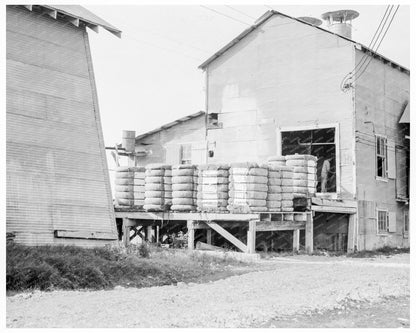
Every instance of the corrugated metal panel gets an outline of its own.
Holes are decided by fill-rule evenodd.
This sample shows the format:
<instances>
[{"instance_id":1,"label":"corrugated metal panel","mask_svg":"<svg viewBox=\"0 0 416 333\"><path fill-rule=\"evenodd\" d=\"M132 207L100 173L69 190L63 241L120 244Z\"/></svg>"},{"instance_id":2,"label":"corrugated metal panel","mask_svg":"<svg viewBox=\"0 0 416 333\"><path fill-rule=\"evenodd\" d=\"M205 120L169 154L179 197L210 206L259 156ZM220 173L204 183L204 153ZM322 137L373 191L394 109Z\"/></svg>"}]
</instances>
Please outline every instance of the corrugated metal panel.
<instances>
[{"instance_id":1,"label":"corrugated metal panel","mask_svg":"<svg viewBox=\"0 0 416 333\"><path fill-rule=\"evenodd\" d=\"M23 9L7 7L8 56L7 63L7 219L7 231L16 233L15 241L32 245L52 243L76 244L84 246L94 246L107 243L109 241L61 239L54 239L54 230L83 231L94 232L98 231L116 234L115 223L106 164L104 160L103 140L96 101L94 86L91 81L90 56L87 48L85 31L44 18ZM72 53L74 62L69 67L65 66L67 59ZM31 36L19 41L20 34ZM31 50L33 56L20 54ZM29 43L19 51L23 41ZM66 50L68 39L73 44Z\"/></svg>"},{"instance_id":2,"label":"corrugated metal panel","mask_svg":"<svg viewBox=\"0 0 416 333\"><path fill-rule=\"evenodd\" d=\"M41 40L48 41L57 45L68 48L80 53L85 54L83 37L81 38L83 34L82 28L77 28L69 23L65 24L46 15L42 15L38 13L30 12L26 9L13 6L7 6L6 17L7 32L11 31L37 38Z\"/></svg>"},{"instance_id":3,"label":"corrugated metal panel","mask_svg":"<svg viewBox=\"0 0 416 333\"><path fill-rule=\"evenodd\" d=\"M49 69L56 70L61 72L88 78L88 68L85 62L85 54L73 50L68 48L59 46L55 44L51 45L51 42L42 40L36 37L29 36L11 31L8 31L6 40L7 58L15 60L24 63L38 66ZM46 52L42 51L52 48L55 50L52 52Z\"/></svg>"}]
</instances>

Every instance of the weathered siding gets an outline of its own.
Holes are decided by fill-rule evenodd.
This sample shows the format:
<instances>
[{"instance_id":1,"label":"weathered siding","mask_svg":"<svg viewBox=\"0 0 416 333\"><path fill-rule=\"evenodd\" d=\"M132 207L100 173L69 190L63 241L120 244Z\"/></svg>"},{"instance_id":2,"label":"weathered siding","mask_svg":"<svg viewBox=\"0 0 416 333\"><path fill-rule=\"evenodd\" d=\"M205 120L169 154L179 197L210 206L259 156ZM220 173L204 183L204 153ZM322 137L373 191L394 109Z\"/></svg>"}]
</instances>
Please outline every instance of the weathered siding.
<instances>
[{"instance_id":1,"label":"weathered siding","mask_svg":"<svg viewBox=\"0 0 416 333\"><path fill-rule=\"evenodd\" d=\"M409 100L409 75L394 68L378 59L373 59L363 75L357 80L355 90L355 107L356 119L355 123L356 139L357 194L359 214L359 249L374 249L385 245L394 246L409 246L408 238L403 238L403 229L404 211L408 211L408 206L396 201L396 180L389 177L387 181L376 180L376 147L375 134L386 135L388 142L388 155L393 159L396 146L404 146L408 145L404 139L404 135L398 122L403 112L405 105ZM389 210L396 213L396 232L390 232L386 235L377 235L377 217L376 208ZM357 64L364 54L361 50L356 50L356 58Z\"/></svg>"},{"instance_id":2,"label":"weathered siding","mask_svg":"<svg viewBox=\"0 0 416 333\"><path fill-rule=\"evenodd\" d=\"M197 145L205 140L205 115L201 115L193 119L183 122L149 135L142 139L136 142L136 149L145 149L153 151L146 156L137 158L137 165L145 165L151 163L171 163L171 161L167 161L167 150L179 154L178 147L182 144L192 143L195 148ZM192 161L196 163L200 163L200 161Z\"/></svg>"},{"instance_id":3,"label":"weathered siding","mask_svg":"<svg viewBox=\"0 0 416 333\"><path fill-rule=\"evenodd\" d=\"M17 242L33 245L56 243L71 243L87 246L99 245L109 241L54 238L54 230L63 230L107 233L116 237L115 222L98 108L87 33L84 28L79 28L59 19L55 20L38 12L31 12L21 7L7 6L7 93L6 133L7 143L7 232L15 232Z\"/></svg>"},{"instance_id":4,"label":"weathered siding","mask_svg":"<svg viewBox=\"0 0 416 333\"><path fill-rule=\"evenodd\" d=\"M219 112L218 121L223 124L223 129L208 130L208 141L216 143L215 155L209 161L242 161L246 160L263 161L280 151L277 132L282 127L305 126L339 123L341 188L340 195L345 198L354 198L355 190L353 183L353 115L351 94L341 92L340 83L344 75L354 67L354 57L351 42L297 21L279 15L275 15L214 61L207 66L208 84L208 112Z\"/></svg>"}]
</instances>

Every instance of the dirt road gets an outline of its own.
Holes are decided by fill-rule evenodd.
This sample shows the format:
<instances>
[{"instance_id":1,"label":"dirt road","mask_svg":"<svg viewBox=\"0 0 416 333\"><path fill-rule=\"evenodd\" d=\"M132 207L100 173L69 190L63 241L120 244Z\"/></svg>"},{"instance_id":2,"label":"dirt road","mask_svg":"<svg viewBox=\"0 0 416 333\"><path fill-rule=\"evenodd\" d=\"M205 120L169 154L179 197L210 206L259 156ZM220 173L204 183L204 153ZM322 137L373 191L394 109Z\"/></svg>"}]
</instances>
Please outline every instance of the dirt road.
<instances>
[{"instance_id":1,"label":"dirt road","mask_svg":"<svg viewBox=\"0 0 416 333\"><path fill-rule=\"evenodd\" d=\"M17 295L7 298L7 327L260 327L276 318L283 318L297 315L345 309L345 304L363 302L369 305L381 303L387 297L406 299L409 295L409 255L400 255L392 258L376 259L359 259L308 257L294 257L265 260L253 272L203 284L187 284L139 289L128 289L120 288L109 291L60 291L45 293L41 292Z\"/></svg>"}]
</instances>

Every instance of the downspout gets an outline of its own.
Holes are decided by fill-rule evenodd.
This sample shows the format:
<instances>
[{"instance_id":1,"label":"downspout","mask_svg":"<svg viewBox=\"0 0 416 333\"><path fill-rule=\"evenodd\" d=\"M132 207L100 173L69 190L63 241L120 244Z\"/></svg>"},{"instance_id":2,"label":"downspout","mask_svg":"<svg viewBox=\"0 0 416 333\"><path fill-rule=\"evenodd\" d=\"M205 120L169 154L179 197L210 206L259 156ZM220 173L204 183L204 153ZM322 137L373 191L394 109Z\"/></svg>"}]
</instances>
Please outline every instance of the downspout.
<instances>
[{"instance_id":1,"label":"downspout","mask_svg":"<svg viewBox=\"0 0 416 333\"><path fill-rule=\"evenodd\" d=\"M208 145L208 123L209 119L208 112L208 68L205 68L204 75L204 79L205 85L204 89L205 93L205 132L206 152L206 157L205 162L208 163L209 154Z\"/></svg>"}]
</instances>

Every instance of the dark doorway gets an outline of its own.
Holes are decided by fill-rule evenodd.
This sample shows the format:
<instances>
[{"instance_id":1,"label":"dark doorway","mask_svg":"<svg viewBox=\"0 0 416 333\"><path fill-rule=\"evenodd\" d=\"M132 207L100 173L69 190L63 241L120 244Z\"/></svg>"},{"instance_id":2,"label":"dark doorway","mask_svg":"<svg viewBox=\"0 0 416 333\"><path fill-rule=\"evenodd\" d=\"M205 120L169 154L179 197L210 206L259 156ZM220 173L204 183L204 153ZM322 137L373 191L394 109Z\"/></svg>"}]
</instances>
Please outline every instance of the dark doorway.
<instances>
[{"instance_id":1,"label":"dark doorway","mask_svg":"<svg viewBox=\"0 0 416 333\"><path fill-rule=\"evenodd\" d=\"M322 192L322 176L321 178L323 164L326 159L329 163L329 171L327 181L327 192L333 193L336 192L336 155L335 132L335 128L327 128L321 129L284 132L281 133L282 137L282 155L299 154L309 154L318 157L317 166L317 192Z\"/></svg>"}]
</instances>

